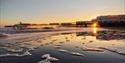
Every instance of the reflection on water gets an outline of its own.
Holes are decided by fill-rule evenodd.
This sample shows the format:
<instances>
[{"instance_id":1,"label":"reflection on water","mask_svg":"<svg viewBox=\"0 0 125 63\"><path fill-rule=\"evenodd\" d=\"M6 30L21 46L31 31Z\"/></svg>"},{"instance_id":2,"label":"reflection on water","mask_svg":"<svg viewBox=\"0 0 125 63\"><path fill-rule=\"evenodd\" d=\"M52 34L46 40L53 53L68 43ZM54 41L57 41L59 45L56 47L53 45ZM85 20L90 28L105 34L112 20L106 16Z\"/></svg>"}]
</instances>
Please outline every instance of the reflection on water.
<instances>
[{"instance_id":1,"label":"reflection on water","mask_svg":"<svg viewBox=\"0 0 125 63\"><path fill-rule=\"evenodd\" d=\"M97 28L95 26L93 29L93 34L96 35L97 33Z\"/></svg>"},{"instance_id":2,"label":"reflection on water","mask_svg":"<svg viewBox=\"0 0 125 63\"><path fill-rule=\"evenodd\" d=\"M77 36L90 36L88 35L93 36L97 37L96 38L96 39L107 40L116 40L125 39L125 32L124 31L120 31L110 30L97 30L100 28L94 27L93 26L92 31L84 32L85 31L81 32L76 32Z\"/></svg>"},{"instance_id":3,"label":"reflection on water","mask_svg":"<svg viewBox=\"0 0 125 63\"><path fill-rule=\"evenodd\" d=\"M7 39L0 39L0 58L2 63L40 63L78 63L125 63L125 32L123 31L119 31L106 29L102 29L94 27L95 28L85 28L84 31L78 32L59 33L47 34L28 34L28 38L26 34L22 37L16 35L16 37L12 38L11 37ZM46 58L43 58L43 56L46 56ZM17 60L19 61L14 61ZM6 58L8 59L5 59Z\"/></svg>"},{"instance_id":4,"label":"reflection on water","mask_svg":"<svg viewBox=\"0 0 125 63\"><path fill-rule=\"evenodd\" d=\"M96 38L98 39L109 40L116 40L125 39L125 32L115 31L98 31Z\"/></svg>"}]
</instances>

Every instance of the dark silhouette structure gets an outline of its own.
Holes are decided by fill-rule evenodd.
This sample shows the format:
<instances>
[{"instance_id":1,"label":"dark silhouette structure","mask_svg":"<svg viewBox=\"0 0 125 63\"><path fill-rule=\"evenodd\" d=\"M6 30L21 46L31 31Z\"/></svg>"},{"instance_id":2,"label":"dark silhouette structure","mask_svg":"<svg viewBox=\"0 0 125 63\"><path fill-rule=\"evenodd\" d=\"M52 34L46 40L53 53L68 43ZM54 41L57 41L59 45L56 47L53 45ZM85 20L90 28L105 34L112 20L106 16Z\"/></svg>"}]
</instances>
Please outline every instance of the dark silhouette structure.
<instances>
[{"instance_id":1,"label":"dark silhouette structure","mask_svg":"<svg viewBox=\"0 0 125 63\"><path fill-rule=\"evenodd\" d=\"M110 15L106 16L98 16L96 19L100 25L100 26L105 27L125 27L125 15Z\"/></svg>"}]
</instances>

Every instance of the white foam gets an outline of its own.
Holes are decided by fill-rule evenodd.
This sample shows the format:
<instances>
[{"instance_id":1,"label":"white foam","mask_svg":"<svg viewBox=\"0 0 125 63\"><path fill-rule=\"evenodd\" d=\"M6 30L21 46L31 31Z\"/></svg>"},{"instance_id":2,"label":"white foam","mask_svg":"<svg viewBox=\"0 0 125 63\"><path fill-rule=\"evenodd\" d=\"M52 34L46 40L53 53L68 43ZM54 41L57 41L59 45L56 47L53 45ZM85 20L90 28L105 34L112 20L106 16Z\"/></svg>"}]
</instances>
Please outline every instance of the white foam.
<instances>
[{"instance_id":1,"label":"white foam","mask_svg":"<svg viewBox=\"0 0 125 63\"><path fill-rule=\"evenodd\" d=\"M51 63L51 62L45 59L46 60L42 60L37 63Z\"/></svg>"},{"instance_id":2,"label":"white foam","mask_svg":"<svg viewBox=\"0 0 125 63\"><path fill-rule=\"evenodd\" d=\"M41 57L44 58L48 59L47 60L53 61L57 61L60 60L54 57L50 57L52 56L49 54L45 54Z\"/></svg>"},{"instance_id":3,"label":"white foam","mask_svg":"<svg viewBox=\"0 0 125 63\"><path fill-rule=\"evenodd\" d=\"M4 57L11 56L24 56L33 55L29 52L27 51L22 54L13 53L15 54L8 54L10 53L0 55L0 57Z\"/></svg>"},{"instance_id":4,"label":"white foam","mask_svg":"<svg viewBox=\"0 0 125 63\"><path fill-rule=\"evenodd\" d=\"M60 49L58 50L61 52L68 52L68 50Z\"/></svg>"},{"instance_id":5,"label":"white foam","mask_svg":"<svg viewBox=\"0 0 125 63\"><path fill-rule=\"evenodd\" d=\"M44 58L45 58L45 59L38 62L39 63L51 63L51 61L56 61L60 60L54 57L50 57L52 56L49 54L45 54L40 57Z\"/></svg>"},{"instance_id":6,"label":"white foam","mask_svg":"<svg viewBox=\"0 0 125 63\"><path fill-rule=\"evenodd\" d=\"M61 49L59 49L60 52L64 52L68 53L72 55L80 56L84 56L85 55L77 52L71 52L67 50Z\"/></svg>"},{"instance_id":7,"label":"white foam","mask_svg":"<svg viewBox=\"0 0 125 63\"><path fill-rule=\"evenodd\" d=\"M99 52L103 52L103 50L101 49L95 48L91 48L85 47L81 50L86 51L94 51Z\"/></svg>"},{"instance_id":8,"label":"white foam","mask_svg":"<svg viewBox=\"0 0 125 63\"><path fill-rule=\"evenodd\" d=\"M3 48L8 51L13 52L22 52L24 50L22 48L18 49L14 49L6 47L0 47Z\"/></svg>"},{"instance_id":9,"label":"white foam","mask_svg":"<svg viewBox=\"0 0 125 63\"><path fill-rule=\"evenodd\" d=\"M27 51L22 55L24 56L29 55L33 55L28 51Z\"/></svg>"},{"instance_id":10,"label":"white foam","mask_svg":"<svg viewBox=\"0 0 125 63\"><path fill-rule=\"evenodd\" d=\"M4 54L0 55L0 57L12 56L21 56L18 54L12 54L6 53L8 54Z\"/></svg>"},{"instance_id":11,"label":"white foam","mask_svg":"<svg viewBox=\"0 0 125 63\"><path fill-rule=\"evenodd\" d=\"M83 56L85 55L77 52L70 52L70 54L78 56Z\"/></svg>"}]
</instances>

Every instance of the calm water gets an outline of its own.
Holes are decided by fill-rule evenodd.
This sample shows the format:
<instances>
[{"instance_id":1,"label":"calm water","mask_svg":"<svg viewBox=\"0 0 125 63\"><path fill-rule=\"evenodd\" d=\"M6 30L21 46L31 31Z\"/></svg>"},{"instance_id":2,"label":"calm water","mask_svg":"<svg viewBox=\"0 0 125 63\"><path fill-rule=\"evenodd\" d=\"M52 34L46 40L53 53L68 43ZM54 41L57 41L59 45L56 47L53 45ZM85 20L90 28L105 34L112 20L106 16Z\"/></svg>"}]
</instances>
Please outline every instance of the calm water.
<instances>
[{"instance_id":1,"label":"calm water","mask_svg":"<svg viewBox=\"0 0 125 63\"><path fill-rule=\"evenodd\" d=\"M64 33L66 32L60 33L43 33L45 34L39 33L20 34L14 34L11 36L7 38L4 38L0 39L0 63L125 63L125 31L118 30L114 30L94 28L83 28L83 30L75 32L70 32Z\"/></svg>"}]
</instances>

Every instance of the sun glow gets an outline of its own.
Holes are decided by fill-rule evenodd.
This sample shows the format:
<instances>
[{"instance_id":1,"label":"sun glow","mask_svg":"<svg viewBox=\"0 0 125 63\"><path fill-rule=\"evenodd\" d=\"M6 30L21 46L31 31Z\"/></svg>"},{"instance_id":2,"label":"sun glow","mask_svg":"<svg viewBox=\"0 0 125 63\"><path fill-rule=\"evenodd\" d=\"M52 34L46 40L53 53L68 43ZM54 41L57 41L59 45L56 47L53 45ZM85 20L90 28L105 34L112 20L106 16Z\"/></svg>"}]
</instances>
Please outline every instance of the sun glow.
<instances>
[{"instance_id":1,"label":"sun glow","mask_svg":"<svg viewBox=\"0 0 125 63\"><path fill-rule=\"evenodd\" d=\"M97 27L97 23L93 23L92 26L93 27Z\"/></svg>"}]
</instances>

